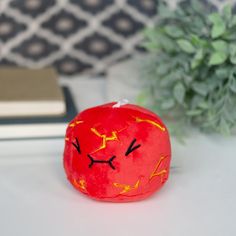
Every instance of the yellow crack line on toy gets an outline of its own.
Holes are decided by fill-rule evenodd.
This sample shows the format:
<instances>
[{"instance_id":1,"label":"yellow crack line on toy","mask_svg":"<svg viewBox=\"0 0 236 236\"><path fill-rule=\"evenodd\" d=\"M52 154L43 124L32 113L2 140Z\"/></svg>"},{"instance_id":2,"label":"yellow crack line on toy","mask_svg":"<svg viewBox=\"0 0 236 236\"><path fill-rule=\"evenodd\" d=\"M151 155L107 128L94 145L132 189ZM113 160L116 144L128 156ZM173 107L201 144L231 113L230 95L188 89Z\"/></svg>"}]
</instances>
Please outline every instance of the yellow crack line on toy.
<instances>
[{"instance_id":1,"label":"yellow crack line on toy","mask_svg":"<svg viewBox=\"0 0 236 236\"><path fill-rule=\"evenodd\" d=\"M160 171L158 171L159 168L161 164L166 158L166 156L162 156L158 162L154 170L150 176L149 178L150 182L155 176L161 176L161 183L163 183L163 176L167 174L167 170L165 169L164 169Z\"/></svg>"},{"instance_id":2,"label":"yellow crack line on toy","mask_svg":"<svg viewBox=\"0 0 236 236\"><path fill-rule=\"evenodd\" d=\"M123 190L118 194L123 194L128 192L132 190L134 190L138 188L140 183L140 180L138 180L135 184L134 186L124 184L114 183L113 182L113 186L114 186L118 188L123 188Z\"/></svg>"},{"instance_id":3,"label":"yellow crack line on toy","mask_svg":"<svg viewBox=\"0 0 236 236\"><path fill-rule=\"evenodd\" d=\"M84 123L84 121L76 121L72 123L68 126L71 127L72 127L72 128L76 126L77 125L82 124L80 123ZM69 137L65 137L65 141L70 141Z\"/></svg>"},{"instance_id":4,"label":"yellow crack line on toy","mask_svg":"<svg viewBox=\"0 0 236 236\"><path fill-rule=\"evenodd\" d=\"M95 128L91 128L91 131L96 135L101 138L102 138L102 143L100 147L93 152L91 153L94 153L105 148L106 148L107 144L107 141L112 141L119 140L117 135L117 131L112 131L112 136L106 137L108 136L104 134L100 134Z\"/></svg>"},{"instance_id":5,"label":"yellow crack line on toy","mask_svg":"<svg viewBox=\"0 0 236 236\"><path fill-rule=\"evenodd\" d=\"M68 126L70 127L74 127L79 124L83 123L85 121L76 121L72 123Z\"/></svg>"},{"instance_id":6,"label":"yellow crack line on toy","mask_svg":"<svg viewBox=\"0 0 236 236\"><path fill-rule=\"evenodd\" d=\"M74 186L83 190L86 191L86 184L85 180L81 179L78 181L75 179L73 179L73 184Z\"/></svg>"},{"instance_id":7,"label":"yellow crack line on toy","mask_svg":"<svg viewBox=\"0 0 236 236\"><path fill-rule=\"evenodd\" d=\"M165 127L164 127L157 123L151 120L147 119L142 119L138 117L135 117L136 122L139 122L137 123L141 122L145 122L150 124L153 125L158 128L162 131L164 132L166 130Z\"/></svg>"}]
</instances>

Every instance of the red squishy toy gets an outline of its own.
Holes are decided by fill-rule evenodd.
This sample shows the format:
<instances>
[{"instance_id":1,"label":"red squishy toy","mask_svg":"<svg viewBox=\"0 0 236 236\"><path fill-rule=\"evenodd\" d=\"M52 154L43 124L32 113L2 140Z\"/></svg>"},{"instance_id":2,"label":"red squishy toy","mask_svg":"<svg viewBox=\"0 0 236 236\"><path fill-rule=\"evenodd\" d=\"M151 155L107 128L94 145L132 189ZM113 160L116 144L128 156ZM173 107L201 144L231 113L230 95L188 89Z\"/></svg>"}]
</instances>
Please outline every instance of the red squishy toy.
<instances>
[{"instance_id":1,"label":"red squishy toy","mask_svg":"<svg viewBox=\"0 0 236 236\"><path fill-rule=\"evenodd\" d=\"M168 132L166 127L158 116L150 111L139 106L120 102L116 103L111 103L91 108L84 111L77 115L69 124L66 133L64 155L64 167L68 179L75 188L84 194L96 200L115 202L125 202L141 200L149 196L162 187L168 178L171 155L171 150Z\"/></svg>"}]
</instances>

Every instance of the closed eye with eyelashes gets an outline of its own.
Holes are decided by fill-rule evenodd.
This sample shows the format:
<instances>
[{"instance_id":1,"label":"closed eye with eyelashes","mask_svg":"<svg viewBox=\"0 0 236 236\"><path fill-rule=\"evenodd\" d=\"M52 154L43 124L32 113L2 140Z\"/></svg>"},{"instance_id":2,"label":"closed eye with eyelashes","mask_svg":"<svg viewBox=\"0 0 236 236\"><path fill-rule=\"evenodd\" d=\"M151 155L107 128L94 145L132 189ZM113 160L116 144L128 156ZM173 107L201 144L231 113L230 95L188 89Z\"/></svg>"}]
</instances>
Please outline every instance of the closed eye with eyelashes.
<instances>
[{"instance_id":1,"label":"closed eye with eyelashes","mask_svg":"<svg viewBox=\"0 0 236 236\"><path fill-rule=\"evenodd\" d=\"M75 147L79 154L81 154L81 150L78 138L76 138L76 143L72 142L72 145Z\"/></svg>"},{"instance_id":2,"label":"closed eye with eyelashes","mask_svg":"<svg viewBox=\"0 0 236 236\"><path fill-rule=\"evenodd\" d=\"M142 145L140 144L135 145L136 141L137 141L135 137L130 144L125 154L125 156L127 156L135 150L137 149Z\"/></svg>"}]
</instances>

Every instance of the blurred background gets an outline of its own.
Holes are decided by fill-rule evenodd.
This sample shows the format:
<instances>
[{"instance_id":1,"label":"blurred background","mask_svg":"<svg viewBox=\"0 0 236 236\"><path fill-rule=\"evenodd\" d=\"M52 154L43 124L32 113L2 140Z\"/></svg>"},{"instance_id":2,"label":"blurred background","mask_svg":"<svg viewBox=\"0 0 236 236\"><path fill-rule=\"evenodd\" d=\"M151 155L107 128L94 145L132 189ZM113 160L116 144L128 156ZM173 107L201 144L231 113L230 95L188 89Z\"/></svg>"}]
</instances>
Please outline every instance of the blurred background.
<instances>
[{"instance_id":1,"label":"blurred background","mask_svg":"<svg viewBox=\"0 0 236 236\"><path fill-rule=\"evenodd\" d=\"M156 17L156 0L46 0L1 0L0 5L0 65L16 65L33 68L40 68L52 65L63 75L77 75L81 73L95 74L104 72L108 66L139 51L138 44L141 38L140 32L146 26L151 24Z\"/></svg>"},{"instance_id":2,"label":"blurred background","mask_svg":"<svg viewBox=\"0 0 236 236\"><path fill-rule=\"evenodd\" d=\"M123 59L140 52L139 44L142 38L142 30L147 26L152 25L154 21L158 18L157 0L0 0L0 65L16 65L31 68L40 68L52 65L62 75L78 76L80 73L95 74L106 72L107 68ZM232 0L207 0L214 8L222 8L223 4L236 2ZM168 0L167 3L173 7L177 4L177 0Z\"/></svg>"}]
</instances>

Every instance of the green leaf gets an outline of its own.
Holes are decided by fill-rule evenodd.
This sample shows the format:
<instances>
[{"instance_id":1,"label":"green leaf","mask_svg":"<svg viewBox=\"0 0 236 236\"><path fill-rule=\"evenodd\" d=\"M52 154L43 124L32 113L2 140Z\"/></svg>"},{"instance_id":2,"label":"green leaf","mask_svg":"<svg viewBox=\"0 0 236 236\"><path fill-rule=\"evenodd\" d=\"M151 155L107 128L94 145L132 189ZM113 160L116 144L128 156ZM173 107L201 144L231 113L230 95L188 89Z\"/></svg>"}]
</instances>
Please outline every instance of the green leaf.
<instances>
[{"instance_id":1,"label":"green leaf","mask_svg":"<svg viewBox=\"0 0 236 236\"><path fill-rule=\"evenodd\" d=\"M184 33L179 27L170 25L168 25L164 28L166 33L170 36L176 38L182 37L184 34Z\"/></svg>"},{"instance_id":2,"label":"green leaf","mask_svg":"<svg viewBox=\"0 0 236 236\"><path fill-rule=\"evenodd\" d=\"M186 115L189 116L197 116L201 114L202 112L202 110L198 109L194 109L196 110L190 110L186 112Z\"/></svg>"},{"instance_id":3,"label":"green leaf","mask_svg":"<svg viewBox=\"0 0 236 236\"><path fill-rule=\"evenodd\" d=\"M191 100L191 101L190 105L191 109L196 109L200 103L204 101L204 97L200 96L199 94L195 94Z\"/></svg>"},{"instance_id":4,"label":"green leaf","mask_svg":"<svg viewBox=\"0 0 236 236\"><path fill-rule=\"evenodd\" d=\"M215 50L215 51L224 52L228 52L228 46L227 42L226 42L222 40L215 40L217 41L213 41L212 44L212 45Z\"/></svg>"},{"instance_id":5,"label":"green leaf","mask_svg":"<svg viewBox=\"0 0 236 236\"><path fill-rule=\"evenodd\" d=\"M219 13L214 13L210 15L209 18L210 21L213 25L211 32L211 36L212 38L216 38L220 36L224 33L226 29L226 25L223 19L220 15Z\"/></svg>"},{"instance_id":6,"label":"green leaf","mask_svg":"<svg viewBox=\"0 0 236 236\"><path fill-rule=\"evenodd\" d=\"M159 2L158 7L159 16L163 19L166 18L172 18L174 16L174 12L169 8L165 2Z\"/></svg>"},{"instance_id":7,"label":"green leaf","mask_svg":"<svg viewBox=\"0 0 236 236\"><path fill-rule=\"evenodd\" d=\"M220 79L224 79L228 77L229 75L229 69L230 68L226 67L221 68L221 67L215 70L215 72L216 76Z\"/></svg>"},{"instance_id":8,"label":"green leaf","mask_svg":"<svg viewBox=\"0 0 236 236\"><path fill-rule=\"evenodd\" d=\"M230 47L230 61L232 64L236 64L236 45L234 44L230 44L229 49Z\"/></svg>"},{"instance_id":9,"label":"green leaf","mask_svg":"<svg viewBox=\"0 0 236 236\"><path fill-rule=\"evenodd\" d=\"M209 94L213 95L214 92L215 94L215 89L218 87L222 84L222 80L225 80L223 79L227 78L228 75L225 77L221 77L217 76L214 74L212 75L208 78L206 82L208 87L208 90Z\"/></svg>"},{"instance_id":10,"label":"green leaf","mask_svg":"<svg viewBox=\"0 0 236 236\"><path fill-rule=\"evenodd\" d=\"M236 64L236 55L232 56L230 56L230 61L232 64Z\"/></svg>"},{"instance_id":11,"label":"green leaf","mask_svg":"<svg viewBox=\"0 0 236 236\"><path fill-rule=\"evenodd\" d=\"M146 28L143 32L144 36L148 39L152 41L155 41L157 37L159 32L158 33L155 27L148 27L150 28Z\"/></svg>"},{"instance_id":12,"label":"green leaf","mask_svg":"<svg viewBox=\"0 0 236 236\"><path fill-rule=\"evenodd\" d=\"M162 35L164 34L160 35L159 34L159 38L158 40L161 46L165 51L170 52L175 51L176 49L176 47L175 40L171 38L166 35Z\"/></svg>"},{"instance_id":13,"label":"green leaf","mask_svg":"<svg viewBox=\"0 0 236 236\"><path fill-rule=\"evenodd\" d=\"M208 109L209 107L208 103L204 101L202 102L197 106L203 109Z\"/></svg>"},{"instance_id":14,"label":"green leaf","mask_svg":"<svg viewBox=\"0 0 236 236\"><path fill-rule=\"evenodd\" d=\"M231 55L235 55L236 53L236 45L235 44L231 44L229 45L230 53Z\"/></svg>"},{"instance_id":15,"label":"green leaf","mask_svg":"<svg viewBox=\"0 0 236 236\"><path fill-rule=\"evenodd\" d=\"M181 40L177 40L177 43L182 50L187 53L194 53L195 51L195 49L193 45L188 41L184 39L179 39Z\"/></svg>"},{"instance_id":16,"label":"green leaf","mask_svg":"<svg viewBox=\"0 0 236 236\"><path fill-rule=\"evenodd\" d=\"M186 90L185 89L184 85L180 82L178 82L175 86L174 85L173 94L178 103L182 104L184 100Z\"/></svg>"},{"instance_id":17,"label":"green leaf","mask_svg":"<svg viewBox=\"0 0 236 236\"><path fill-rule=\"evenodd\" d=\"M203 51L203 49L199 49L201 50L198 50L191 62L191 68L194 69L200 64L204 56Z\"/></svg>"},{"instance_id":18,"label":"green leaf","mask_svg":"<svg viewBox=\"0 0 236 236\"><path fill-rule=\"evenodd\" d=\"M228 5L225 5L222 12L223 12L223 15L228 22L230 22L230 21L232 17L232 9L231 5L227 4Z\"/></svg>"},{"instance_id":19,"label":"green leaf","mask_svg":"<svg viewBox=\"0 0 236 236\"><path fill-rule=\"evenodd\" d=\"M222 35L225 31L226 27L224 23L220 23L222 24L214 25L211 32L211 34L212 38L216 38Z\"/></svg>"},{"instance_id":20,"label":"green leaf","mask_svg":"<svg viewBox=\"0 0 236 236\"><path fill-rule=\"evenodd\" d=\"M226 60L228 56L225 52L214 52L211 56L209 61L208 64L209 65L218 65L223 64Z\"/></svg>"},{"instance_id":21,"label":"green leaf","mask_svg":"<svg viewBox=\"0 0 236 236\"><path fill-rule=\"evenodd\" d=\"M174 99L171 98L166 100L161 103L161 108L164 110L166 110L174 107L175 103Z\"/></svg>"},{"instance_id":22,"label":"green leaf","mask_svg":"<svg viewBox=\"0 0 236 236\"><path fill-rule=\"evenodd\" d=\"M231 22L232 22L232 26L236 25L236 15L234 15Z\"/></svg>"},{"instance_id":23,"label":"green leaf","mask_svg":"<svg viewBox=\"0 0 236 236\"><path fill-rule=\"evenodd\" d=\"M192 34L191 37L191 43L195 46L200 48L205 47L208 43L207 41L199 37L198 35Z\"/></svg>"},{"instance_id":24,"label":"green leaf","mask_svg":"<svg viewBox=\"0 0 236 236\"><path fill-rule=\"evenodd\" d=\"M192 21L192 30L193 32L198 34L200 32L204 29L205 25L205 23L203 19L202 18L202 17L195 15L194 18L196 20Z\"/></svg>"},{"instance_id":25,"label":"green leaf","mask_svg":"<svg viewBox=\"0 0 236 236\"><path fill-rule=\"evenodd\" d=\"M232 27L236 25L236 15L234 15L232 19L229 23L229 27Z\"/></svg>"},{"instance_id":26,"label":"green leaf","mask_svg":"<svg viewBox=\"0 0 236 236\"><path fill-rule=\"evenodd\" d=\"M151 41L142 43L142 45L140 45L146 49L146 50L154 52L152 51L158 51L159 46L157 42L149 42Z\"/></svg>"},{"instance_id":27,"label":"green leaf","mask_svg":"<svg viewBox=\"0 0 236 236\"><path fill-rule=\"evenodd\" d=\"M235 123L235 121L236 115L234 110L232 109L227 108L223 110L223 115L225 119L228 123Z\"/></svg>"},{"instance_id":28,"label":"green leaf","mask_svg":"<svg viewBox=\"0 0 236 236\"><path fill-rule=\"evenodd\" d=\"M195 0L191 0L191 5L196 12L201 13L202 13L204 9L203 10L203 5L201 1Z\"/></svg>"},{"instance_id":29,"label":"green leaf","mask_svg":"<svg viewBox=\"0 0 236 236\"><path fill-rule=\"evenodd\" d=\"M223 20L219 13L215 12L211 14L208 16L208 18L211 23L216 25L217 24L220 22L224 21Z\"/></svg>"},{"instance_id":30,"label":"green leaf","mask_svg":"<svg viewBox=\"0 0 236 236\"><path fill-rule=\"evenodd\" d=\"M192 85L193 90L199 94L203 96L206 96L208 92L208 88L206 83L202 82L203 83L198 82L194 82Z\"/></svg>"},{"instance_id":31,"label":"green leaf","mask_svg":"<svg viewBox=\"0 0 236 236\"><path fill-rule=\"evenodd\" d=\"M231 83L230 86L231 91L235 93L236 93L236 79L234 78Z\"/></svg>"},{"instance_id":32,"label":"green leaf","mask_svg":"<svg viewBox=\"0 0 236 236\"><path fill-rule=\"evenodd\" d=\"M220 127L219 128L221 133L225 135L229 135L230 133L230 129L229 125L224 118L221 118L220 125Z\"/></svg>"},{"instance_id":33,"label":"green leaf","mask_svg":"<svg viewBox=\"0 0 236 236\"><path fill-rule=\"evenodd\" d=\"M170 72L171 67L169 63L166 62L164 63L159 62L159 63L156 69L156 73L160 76L164 76L167 72L168 73L169 70Z\"/></svg>"}]
</instances>

